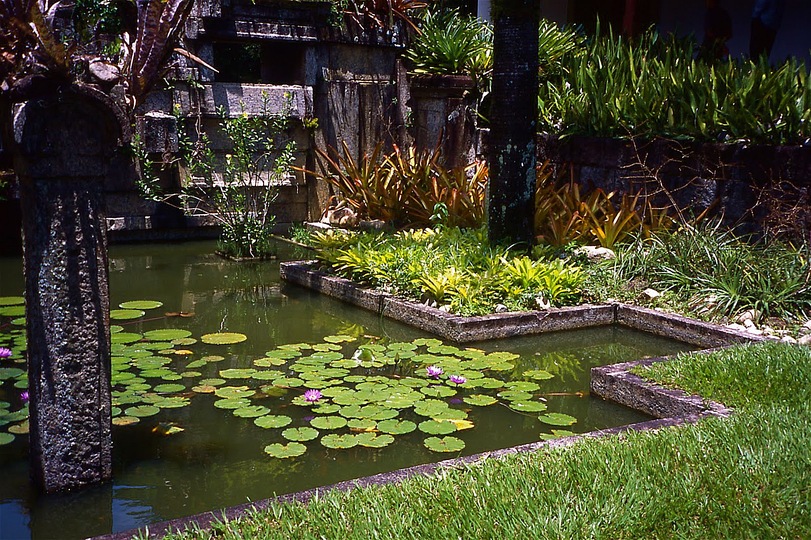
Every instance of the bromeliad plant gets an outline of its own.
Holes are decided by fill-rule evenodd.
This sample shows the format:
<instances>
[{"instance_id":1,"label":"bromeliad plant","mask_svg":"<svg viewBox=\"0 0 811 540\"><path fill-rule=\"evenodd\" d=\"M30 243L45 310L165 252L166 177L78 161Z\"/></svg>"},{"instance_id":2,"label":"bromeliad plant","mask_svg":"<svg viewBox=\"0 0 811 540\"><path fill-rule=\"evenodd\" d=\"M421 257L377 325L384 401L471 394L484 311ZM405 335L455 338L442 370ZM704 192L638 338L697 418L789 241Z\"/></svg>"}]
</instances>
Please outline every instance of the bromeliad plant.
<instances>
[{"instance_id":1,"label":"bromeliad plant","mask_svg":"<svg viewBox=\"0 0 811 540\"><path fill-rule=\"evenodd\" d=\"M580 269L561 260L541 261L514 254L509 249L488 247L483 230L464 230L455 228L401 231L393 235L332 233L313 234L311 240L321 261L340 275L416 299L443 305L451 312L467 315L492 313L500 303L513 311L571 304L579 301L585 276Z\"/></svg>"},{"instance_id":2,"label":"bromeliad plant","mask_svg":"<svg viewBox=\"0 0 811 540\"><path fill-rule=\"evenodd\" d=\"M412 148L402 149L396 146L390 154L384 154L381 142L369 153L364 153L358 160L354 159L346 144L342 143L341 155L333 148L327 152L316 149L325 173L305 172L333 185L350 204L364 217L383 220L398 226L426 226L431 224L438 205L448 212L443 224L450 226L475 227L483 221L487 171L486 165L481 162L474 162L464 167L448 169L444 165L438 148L428 152L419 152Z\"/></svg>"}]
</instances>

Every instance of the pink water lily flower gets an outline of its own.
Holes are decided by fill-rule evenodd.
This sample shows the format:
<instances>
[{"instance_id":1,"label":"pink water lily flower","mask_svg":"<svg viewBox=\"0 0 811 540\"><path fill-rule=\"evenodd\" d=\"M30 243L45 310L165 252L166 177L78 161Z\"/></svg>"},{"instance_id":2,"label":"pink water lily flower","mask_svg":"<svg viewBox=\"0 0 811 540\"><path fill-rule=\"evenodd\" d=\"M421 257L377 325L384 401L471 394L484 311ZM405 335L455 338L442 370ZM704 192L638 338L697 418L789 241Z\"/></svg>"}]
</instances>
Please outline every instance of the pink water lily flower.
<instances>
[{"instance_id":1,"label":"pink water lily flower","mask_svg":"<svg viewBox=\"0 0 811 540\"><path fill-rule=\"evenodd\" d=\"M0 359L8 358L12 356L13 352L9 349L4 347L0 347Z\"/></svg>"},{"instance_id":2,"label":"pink water lily flower","mask_svg":"<svg viewBox=\"0 0 811 540\"><path fill-rule=\"evenodd\" d=\"M428 376L436 379L437 378L443 373L443 369L439 367L435 366L427 366L426 371Z\"/></svg>"},{"instance_id":3,"label":"pink water lily flower","mask_svg":"<svg viewBox=\"0 0 811 540\"><path fill-rule=\"evenodd\" d=\"M311 389L306 391L305 391L303 396L305 401L310 403L314 403L318 401L322 398L322 394L319 390L315 389Z\"/></svg>"},{"instance_id":4,"label":"pink water lily flower","mask_svg":"<svg viewBox=\"0 0 811 540\"><path fill-rule=\"evenodd\" d=\"M464 384L465 383L467 379L464 377L460 375L451 375L449 378L450 381L458 385Z\"/></svg>"}]
</instances>

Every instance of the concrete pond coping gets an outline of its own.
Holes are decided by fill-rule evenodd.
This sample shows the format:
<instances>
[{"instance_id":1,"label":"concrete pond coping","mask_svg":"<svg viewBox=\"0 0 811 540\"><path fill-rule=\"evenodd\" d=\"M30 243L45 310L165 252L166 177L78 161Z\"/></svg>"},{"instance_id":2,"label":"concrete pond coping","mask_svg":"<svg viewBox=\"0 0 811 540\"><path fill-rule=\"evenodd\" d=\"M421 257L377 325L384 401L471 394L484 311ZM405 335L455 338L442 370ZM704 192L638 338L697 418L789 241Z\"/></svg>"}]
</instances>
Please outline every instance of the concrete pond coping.
<instances>
[{"instance_id":1,"label":"concrete pond coping","mask_svg":"<svg viewBox=\"0 0 811 540\"><path fill-rule=\"evenodd\" d=\"M314 262L282 263L282 278L437 334L444 338L473 341L616 324L680 340L702 348L704 352L738 343L763 341L763 338L680 316L622 304L553 309L547 312L507 313L467 318L456 316L428 306L396 298L386 293L360 287L345 279L327 275L317 270ZM274 504L305 503L328 492L393 484L415 477L431 475L442 469L465 469L486 459L501 458L509 455L570 446L585 438L599 438L695 423L706 417L728 417L733 411L723 405L680 390L657 385L631 372L634 368L668 360L667 356L591 368L590 392L598 397L624 405L652 416L652 420L545 441L540 441L396 470L284 495L153 524L136 529L98 536L92 540L126 540L139 534L144 537L159 538L172 531L209 527L219 521L236 519L267 508Z\"/></svg>"}]
</instances>

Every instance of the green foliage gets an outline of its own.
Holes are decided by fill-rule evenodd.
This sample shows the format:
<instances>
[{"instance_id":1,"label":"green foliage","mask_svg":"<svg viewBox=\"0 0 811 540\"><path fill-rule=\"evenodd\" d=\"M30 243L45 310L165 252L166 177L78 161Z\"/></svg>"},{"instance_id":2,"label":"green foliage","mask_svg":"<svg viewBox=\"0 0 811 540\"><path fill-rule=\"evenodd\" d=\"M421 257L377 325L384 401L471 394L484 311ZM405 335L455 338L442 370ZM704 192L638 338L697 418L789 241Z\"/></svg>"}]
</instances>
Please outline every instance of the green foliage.
<instances>
[{"instance_id":1,"label":"green foliage","mask_svg":"<svg viewBox=\"0 0 811 540\"><path fill-rule=\"evenodd\" d=\"M642 279L656 289L670 291L678 296L701 315L711 318L728 317L750 309L755 310L756 318L781 317L790 319L808 313L811 306L811 289L808 282L810 268L807 250L776 242L766 244L749 242L713 223L698 226L684 226L672 232L661 232L646 239L640 239L619 252L614 267L617 279L624 282Z\"/></svg>"},{"instance_id":2,"label":"green foliage","mask_svg":"<svg viewBox=\"0 0 811 540\"><path fill-rule=\"evenodd\" d=\"M635 234L647 237L654 231L666 231L673 227L674 221L669 214L678 214L678 210L671 208L655 209L649 200L641 201L640 193L623 195L622 199L615 205L613 192L607 193L600 189L593 190L586 196L582 194L580 184L564 177L554 179L549 170L548 163L544 163L538 170L536 182L535 211L535 233L538 241L558 248L574 243L594 243L610 248Z\"/></svg>"},{"instance_id":3,"label":"green foliage","mask_svg":"<svg viewBox=\"0 0 811 540\"><path fill-rule=\"evenodd\" d=\"M560 260L536 261L524 256L517 257L506 249L488 247L482 231L445 228L436 231L430 229L399 232L393 235L374 234L314 234L311 239L320 259L341 275L417 299L447 304L452 312L468 315L491 313L500 302L513 310L536 309L541 305L569 305L578 301L585 276L581 270Z\"/></svg>"},{"instance_id":4,"label":"green foliage","mask_svg":"<svg viewBox=\"0 0 811 540\"><path fill-rule=\"evenodd\" d=\"M388 155L384 155L382 143L355 160L344 142L341 155L334 149L326 152L316 149L326 173L306 172L330 183L338 189L343 197L361 214L371 219L380 219L398 226L423 226L434 223L439 215L443 225L468 227L477 226L483 222L487 171L486 164L477 161L464 167L449 169L444 166L438 149L428 152L417 152L414 148L402 149L397 147Z\"/></svg>"},{"instance_id":5,"label":"green foliage","mask_svg":"<svg viewBox=\"0 0 811 540\"><path fill-rule=\"evenodd\" d=\"M580 134L615 137L634 136L649 138L658 136L701 141L745 141L767 144L799 144L811 136L811 84L806 67L794 58L773 69L763 58L756 62L744 60L710 63L694 59L695 45L689 41L662 37L652 30L632 41L609 34L599 34L584 45L570 50L561 60L562 69L544 81L539 92L540 131L563 135Z\"/></svg>"},{"instance_id":6,"label":"green foliage","mask_svg":"<svg viewBox=\"0 0 811 540\"><path fill-rule=\"evenodd\" d=\"M194 139L183 130L184 120L178 113L180 159L184 185L180 193L165 193L160 189L158 176L151 174L155 168L138 144L134 146L140 158L141 170L139 187L143 195L151 199L177 205L190 215L211 217L221 225L220 250L231 257L262 257L274 254L275 245L271 238L275 217L270 211L278 193L277 186L291 174L295 143L284 134L288 124L289 105L280 113L270 113L265 95L262 114L253 116L244 111L232 117L220 108L220 128L232 148L220 165L206 134L200 132Z\"/></svg>"},{"instance_id":7,"label":"green foliage","mask_svg":"<svg viewBox=\"0 0 811 540\"><path fill-rule=\"evenodd\" d=\"M416 74L464 74L479 78L487 76L492 69L492 26L476 17L460 15L456 10L434 12L428 10L419 23L420 33L415 37L405 54L405 58L412 62Z\"/></svg>"}]
</instances>

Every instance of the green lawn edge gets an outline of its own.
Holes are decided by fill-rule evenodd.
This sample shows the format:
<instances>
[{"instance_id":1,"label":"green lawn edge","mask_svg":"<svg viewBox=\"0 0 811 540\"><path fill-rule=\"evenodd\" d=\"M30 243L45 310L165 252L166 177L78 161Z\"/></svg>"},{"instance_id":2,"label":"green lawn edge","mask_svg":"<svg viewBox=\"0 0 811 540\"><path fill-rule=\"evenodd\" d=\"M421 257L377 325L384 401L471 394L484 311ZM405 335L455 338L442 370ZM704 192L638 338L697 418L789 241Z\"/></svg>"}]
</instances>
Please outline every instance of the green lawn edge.
<instances>
[{"instance_id":1,"label":"green lawn edge","mask_svg":"<svg viewBox=\"0 0 811 540\"><path fill-rule=\"evenodd\" d=\"M267 538L661 538L804 538L811 529L811 406L811 349L776 342L735 347L710 353L690 353L637 372L660 383L677 386L734 407L737 412L727 419L709 418L692 425L600 439L584 439L573 446L491 459L390 485L327 493L305 504L277 504L235 520L217 523L210 529L170 534L173 539L209 538L228 539Z\"/></svg>"}]
</instances>

